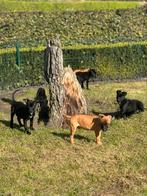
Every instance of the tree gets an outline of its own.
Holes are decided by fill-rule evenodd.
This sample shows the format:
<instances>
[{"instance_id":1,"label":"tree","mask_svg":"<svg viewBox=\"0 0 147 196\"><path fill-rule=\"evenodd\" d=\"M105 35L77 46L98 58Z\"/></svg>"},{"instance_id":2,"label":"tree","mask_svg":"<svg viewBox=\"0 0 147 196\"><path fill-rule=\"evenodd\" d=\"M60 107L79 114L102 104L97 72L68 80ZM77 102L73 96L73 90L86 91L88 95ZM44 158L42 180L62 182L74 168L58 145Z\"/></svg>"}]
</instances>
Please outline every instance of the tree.
<instances>
[{"instance_id":1,"label":"tree","mask_svg":"<svg viewBox=\"0 0 147 196\"><path fill-rule=\"evenodd\" d=\"M45 50L45 57L44 55L45 63L44 70L45 78L49 85L49 126L54 127L60 127L64 124L65 124L66 119L65 121L63 114L67 114L70 115L80 113L87 113L87 108L86 101L83 94L81 87L78 82L75 74L70 67L66 68L63 67L63 53L61 48L61 44L59 38L58 38L47 41L47 46Z\"/></svg>"}]
</instances>

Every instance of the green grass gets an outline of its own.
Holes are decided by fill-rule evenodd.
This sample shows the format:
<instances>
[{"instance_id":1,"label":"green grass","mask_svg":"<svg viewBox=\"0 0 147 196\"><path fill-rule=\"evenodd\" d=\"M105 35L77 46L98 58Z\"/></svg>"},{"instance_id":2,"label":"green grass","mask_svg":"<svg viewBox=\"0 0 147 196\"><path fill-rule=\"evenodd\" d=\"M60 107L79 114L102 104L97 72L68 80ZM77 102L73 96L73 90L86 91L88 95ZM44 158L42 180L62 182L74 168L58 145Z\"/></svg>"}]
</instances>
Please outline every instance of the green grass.
<instances>
[{"instance_id":1,"label":"green grass","mask_svg":"<svg viewBox=\"0 0 147 196\"><path fill-rule=\"evenodd\" d=\"M45 12L52 11L58 11L56 10L65 11L91 11L106 10L121 9L125 9L134 8L140 6L140 4L139 2L131 1L127 2L119 1L107 1L101 2L97 1L81 2L67 2L61 3L41 2L30 2L20 1L18 4L18 1L0 1L0 11L3 12L22 12L41 11Z\"/></svg>"},{"instance_id":2,"label":"green grass","mask_svg":"<svg viewBox=\"0 0 147 196\"><path fill-rule=\"evenodd\" d=\"M17 128L12 131L9 127L9 106L0 102L0 159L0 194L5 195L11 194L12 195L61 195L110 195L146 195L147 185L147 178L146 174L147 170L146 164L147 160L146 146L147 138L146 132L147 122L147 110L143 113L137 114L126 120L113 120L108 132L102 134L103 145L98 147L95 143L95 137L94 133L81 129L76 133L74 146L69 143L69 129L52 129L46 128L42 125L36 125L36 130L29 136ZM114 111L118 108L115 104L115 93L117 89L122 89L128 91L128 97L139 99L144 102L147 108L147 93L146 82L114 83L104 83L90 85L90 90L84 90L88 105L89 112L93 109L100 112L110 111ZM37 88L29 88L22 94L18 93L17 98L21 100L25 97L34 97Z\"/></svg>"},{"instance_id":3,"label":"green grass","mask_svg":"<svg viewBox=\"0 0 147 196\"><path fill-rule=\"evenodd\" d=\"M85 1L91 2L91 0L24 0L22 1L26 2L87 2ZM122 2L127 1L132 1L130 0L117 0L120 1L124 1ZM0 0L1 1L15 1L13 0ZM144 2L145 1L135 0L132 2L136 1L140 2ZM14 0L16 1L20 1L22 0ZM93 1L99 1L97 0L92 0ZM102 1L106 1L104 0L99 0ZM117 1L115 0L110 0L113 1Z\"/></svg>"}]
</instances>

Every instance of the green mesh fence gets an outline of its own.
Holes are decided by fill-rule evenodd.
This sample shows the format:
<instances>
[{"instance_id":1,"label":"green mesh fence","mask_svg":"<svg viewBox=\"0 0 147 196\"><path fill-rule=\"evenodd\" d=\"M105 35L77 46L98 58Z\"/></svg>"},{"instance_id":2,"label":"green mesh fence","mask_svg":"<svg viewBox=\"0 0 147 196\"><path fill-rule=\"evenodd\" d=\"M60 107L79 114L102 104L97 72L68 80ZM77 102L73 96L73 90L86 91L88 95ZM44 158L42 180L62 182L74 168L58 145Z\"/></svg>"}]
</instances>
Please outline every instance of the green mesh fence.
<instances>
[{"instance_id":1,"label":"green mesh fence","mask_svg":"<svg viewBox=\"0 0 147 196\"><path fill-rule=\"evenodd\" d=\"M97 80L114 80L133 79L137 79L147 77L147 46L146 42L142 42L144 43L123 44L90 46L75 46L67 47L63 49L64 61L64 66L70 66L74 69L79 68L96 68L98 75ZM38 46L34 47L22 48L20 44L13 48L6 48L0 49L0 89L10 89L24 86L35 85L39 85L45 83L43 69L44 71L44 46Z\"/></svg>"}]
</instances>

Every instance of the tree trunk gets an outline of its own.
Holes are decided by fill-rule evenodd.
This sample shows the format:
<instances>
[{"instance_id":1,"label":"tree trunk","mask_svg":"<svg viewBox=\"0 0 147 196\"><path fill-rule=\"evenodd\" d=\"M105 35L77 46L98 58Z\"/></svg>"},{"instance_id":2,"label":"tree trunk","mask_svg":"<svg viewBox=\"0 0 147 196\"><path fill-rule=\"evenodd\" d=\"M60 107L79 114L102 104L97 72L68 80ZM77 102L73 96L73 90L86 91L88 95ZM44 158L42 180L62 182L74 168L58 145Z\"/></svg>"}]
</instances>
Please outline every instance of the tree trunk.
<instances>
[{"instance_id":1,"label":"tree trunk","mask_svg":"<svg viewBox=\"0 0 147 196\"><path fill-rule=\"evenodd\" d=\"M86 101L83 94L81 87L78 82L75 74L72 70L71 68L63 68L63 53L61 49L60 39L54 39L48 42L47 48L45 50L45 67L44 71L45 75L45 78L49 85L49 126L54 127L61 127L61 126L66 124L66 120L64 119L63 114L67 114L69 115L81 113L87 113L87 108Z\"/></svg>"}]
</instances>

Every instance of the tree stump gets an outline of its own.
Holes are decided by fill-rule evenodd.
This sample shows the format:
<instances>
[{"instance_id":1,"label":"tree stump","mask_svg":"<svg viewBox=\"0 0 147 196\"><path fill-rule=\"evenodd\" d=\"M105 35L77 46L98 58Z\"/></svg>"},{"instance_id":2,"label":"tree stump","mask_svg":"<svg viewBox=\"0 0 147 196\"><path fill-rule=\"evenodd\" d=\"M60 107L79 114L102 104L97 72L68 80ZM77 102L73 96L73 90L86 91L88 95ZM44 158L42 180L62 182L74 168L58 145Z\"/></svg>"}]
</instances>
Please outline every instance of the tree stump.
<instances>
[{"instance_id":1,"label":"tree stump","mask_svg":"<svg viewBox=\"0 0 147 196\"><path fill-rule=\"evenodd\" d=\"M66 68L63 68L63 54L59 38L57 38L49 41L48 40L47 46L45 50L45 57L44 55L45 63L44 70L45 78L49 85L49 123L48 125L55 128L56 127L61 127L66 124L66 120L64 118L63 114L67 114L69 115L83 113L87 113L87 108L86 101L83 94L80 84L79 84L75 74L71 68L70 67Z\"/></svg>"}]
</instances>

